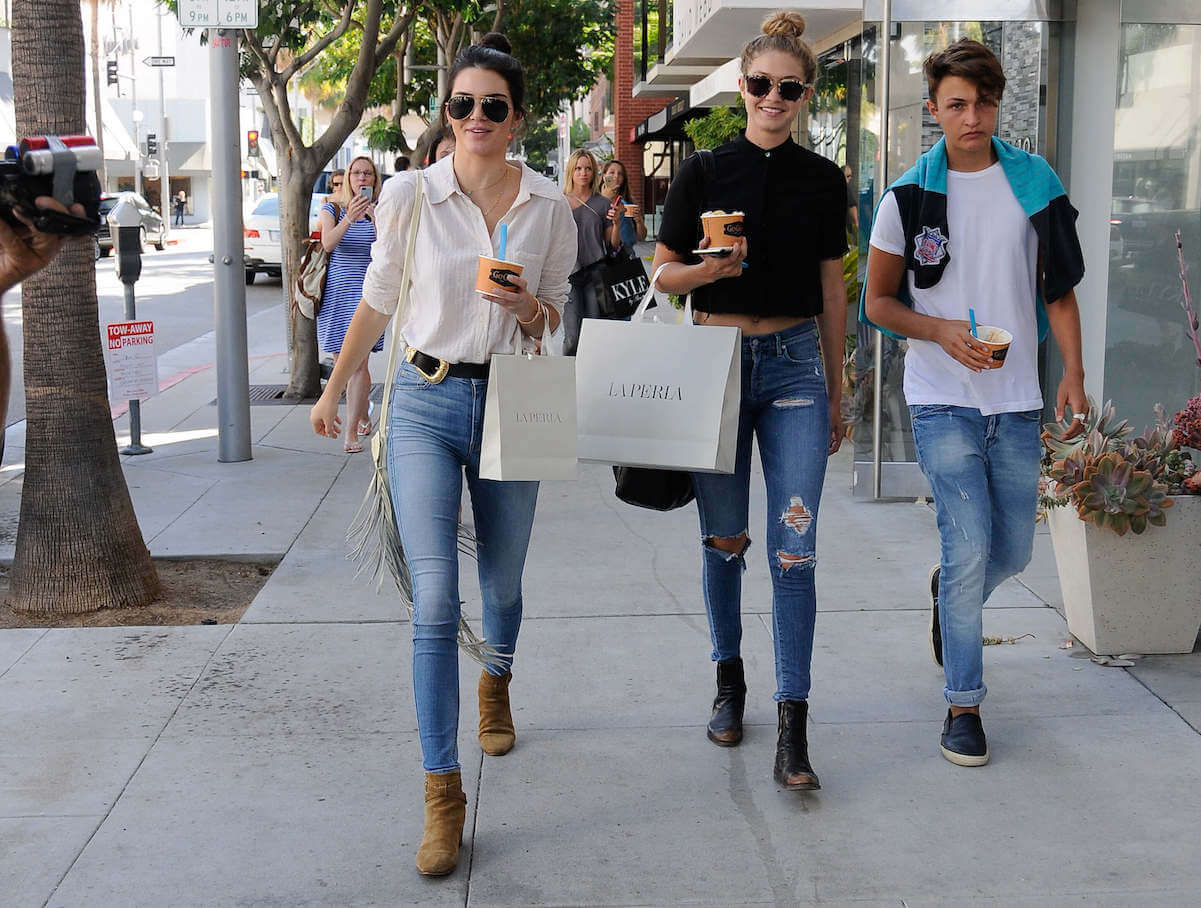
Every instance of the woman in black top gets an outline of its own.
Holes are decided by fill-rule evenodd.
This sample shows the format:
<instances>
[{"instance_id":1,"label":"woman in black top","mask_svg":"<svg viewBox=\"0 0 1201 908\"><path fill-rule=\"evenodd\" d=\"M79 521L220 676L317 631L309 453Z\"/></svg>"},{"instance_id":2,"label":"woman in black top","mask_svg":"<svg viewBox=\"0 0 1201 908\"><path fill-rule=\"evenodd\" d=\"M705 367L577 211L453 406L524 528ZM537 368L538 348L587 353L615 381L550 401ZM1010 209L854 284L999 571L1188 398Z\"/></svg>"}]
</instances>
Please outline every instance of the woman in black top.
<instances>
[{"instance_id":1,"label":"woman in black top","mask_svg":"<svg viewBox=\"0 0 1201 908\"><path fill-rule=\"evenodd\" d=\"M734 746L741 740L745 687L741 657L741 579L747 547L752 434L757 438L767 490L767 555L773 583L773 626L779 730L774 776L785 789L815 789L821 787L807 757L806 723L816 599L814 581L816 522L827 457L839 448L842 436L840 405L846 300L842 271L846 185L838 165L794 144L789 130L811 95L817 65L812 51L801 39L805 19L796 13L776 12L742 52L740 87L749 118L745 134L714 150L709 167L699 154L686 160L669 188L653 266L670 263L657 282L661 291L692 295L696 323L740 327L742 334L742 398L735 474L693 474L703 542L703 585L717 670L717 692L707 736L719 746ZM700 213L716 209L744 212L744 234L724 257L692 254L710 244L702 238Z\"/></svg>"},{"instance_id":2,"label":"woman in black top","mask_svg":"<svg viewBox=\"0 0 1201 908\"><path fill-rule=\"evenodd\" d=\"M574 271L570 277L571 291L563 314L565 355L575 355L582 319L601 317L599 295L604 293L599 268L604 265L610 251L621 247L620 222L614 222L616 199L610 200L599 192L600 180L596 159L588 150L578 149L569 155L564 170L564 192L571 206L577 230L578 253Z\"/></svg>"}]
</instances>

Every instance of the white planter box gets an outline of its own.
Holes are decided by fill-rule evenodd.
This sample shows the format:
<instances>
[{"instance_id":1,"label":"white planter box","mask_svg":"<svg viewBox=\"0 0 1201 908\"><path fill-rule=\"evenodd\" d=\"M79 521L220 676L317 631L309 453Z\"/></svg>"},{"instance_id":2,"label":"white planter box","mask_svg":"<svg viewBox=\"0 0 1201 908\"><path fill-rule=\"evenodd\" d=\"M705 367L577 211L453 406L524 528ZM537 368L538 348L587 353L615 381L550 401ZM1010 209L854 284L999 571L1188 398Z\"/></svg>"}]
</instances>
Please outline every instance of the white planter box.
<instances>
[{"instance_id":1,"label":"white planter box","mask_svg":"<svg viewBox=\"0 0 1201 908\"><path fill-rule=\"evenodd\" d=\"M1201 496L1179 496L1166 512L1167 527L1150 526L1143 534L1122 536L1079 519L1073 506L1049 509L1048 519L1069 630L1094 653L1112 655L1127 653L1154 654L1192 652L1201 624Z\"/></svg>"}]
</instances>

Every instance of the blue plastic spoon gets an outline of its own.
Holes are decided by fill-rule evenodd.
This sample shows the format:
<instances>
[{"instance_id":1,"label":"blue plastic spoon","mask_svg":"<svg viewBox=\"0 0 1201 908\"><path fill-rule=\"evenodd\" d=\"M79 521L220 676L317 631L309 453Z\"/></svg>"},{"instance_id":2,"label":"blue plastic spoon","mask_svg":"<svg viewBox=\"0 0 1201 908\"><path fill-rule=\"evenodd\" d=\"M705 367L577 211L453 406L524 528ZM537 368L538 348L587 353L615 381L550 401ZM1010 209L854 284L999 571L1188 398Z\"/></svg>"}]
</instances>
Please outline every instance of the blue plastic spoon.
<instances>
[{"instance_id":1,"label":"blue plastic spoon","mask_svg":"<svg viewBox=\"0 0 1201 908\"><path fill-rule=\"evenodd\" d=\"M973 337L978 339L977 325L973 309L969 307L969 317L971 328L971 333Z\"/></svg>"},{"instance_id":2,"label":"blue plastic spoon","mask_svg":"<svg viewBox=\"0 0 1201 908\"><path fill-rule=\"evenodd\" d=\"M503 261L506 261L506 254L508 227L508 223L502 223L500 227L498 258Z\"/></svg>"}]
</instances>

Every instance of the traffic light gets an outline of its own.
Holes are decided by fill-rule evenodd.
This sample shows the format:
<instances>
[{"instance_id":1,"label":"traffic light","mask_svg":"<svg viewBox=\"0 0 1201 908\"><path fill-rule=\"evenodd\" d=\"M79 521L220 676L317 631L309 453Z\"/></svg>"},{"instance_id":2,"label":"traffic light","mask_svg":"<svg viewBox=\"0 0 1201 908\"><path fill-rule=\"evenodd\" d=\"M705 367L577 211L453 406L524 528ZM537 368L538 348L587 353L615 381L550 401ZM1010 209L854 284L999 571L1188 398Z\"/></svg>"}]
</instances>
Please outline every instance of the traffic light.
<instances>
[{"instance_id":1,"label":"traffic light","mask_svg":"<svg viewBox=\"0 0 1201 908\"><path fill-rule=\"evenodd\" d=\"M107 85L114 85L118 83L118 62L114 59L109 59L106 63L106 73L107 77L106 82Z\"/></svg>"},{"instance_id":2,"label":"traffic light","mask_svg":"<svg viewBox=\"0 0 1201 908\"><path fill-rule=\"evenodd\" d=\"M155 157L158 153L158 148L157 137L155 133L148 133L146 139L146 152L148 157Z\"/></svg>"},{"instance_id":3,"label":"traffic light","mask_svg":"<svg viewBox=\"0 0 1201 908\"><path fill-rule=\"evenodd\" d=\"M249 130L247 133L247 153L248 157L257 157L260 155L259 146L259 132L256 130Z\"/></svg>"}]
</instances>

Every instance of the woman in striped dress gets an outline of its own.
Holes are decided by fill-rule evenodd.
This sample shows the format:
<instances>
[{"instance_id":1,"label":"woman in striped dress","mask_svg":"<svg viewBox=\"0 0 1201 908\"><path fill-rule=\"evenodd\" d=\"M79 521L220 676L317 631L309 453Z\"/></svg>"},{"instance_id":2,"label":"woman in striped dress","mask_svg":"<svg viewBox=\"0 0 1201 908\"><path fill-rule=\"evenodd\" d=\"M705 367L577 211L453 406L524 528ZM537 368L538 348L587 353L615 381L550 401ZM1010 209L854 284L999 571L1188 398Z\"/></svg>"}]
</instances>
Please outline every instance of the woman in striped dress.
<instances>
[{"instance_id":1,"label":"woman in striped dress","mask_svg":"<svg viewBox=\"0 0 1201 908\"><path fill-rule=\"evenodd\" d=\"M364 277L370 262L371 247L376 238L374 213L381 183L378 171L368 157L358 157L351 162L342 185L323 205L318 219L323 246L330 254L325 288L317 318L318 343L321 350L332 354L336 365L340 354L347 328L362 295ZM346 392L349 418L344 445L345 452L358 453L364 449L357 437L369 435L372 429L369 416L368 402L371 384L367 355L350 376ZM382 351L383 338L382 334L371 352Z\"/></svg>"}]
</instances>

